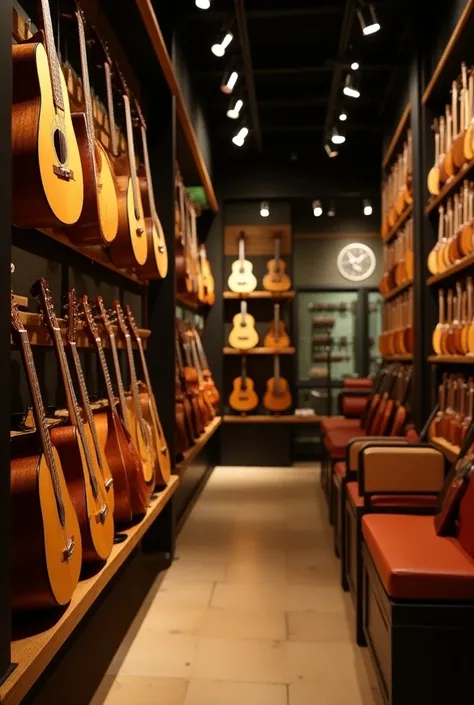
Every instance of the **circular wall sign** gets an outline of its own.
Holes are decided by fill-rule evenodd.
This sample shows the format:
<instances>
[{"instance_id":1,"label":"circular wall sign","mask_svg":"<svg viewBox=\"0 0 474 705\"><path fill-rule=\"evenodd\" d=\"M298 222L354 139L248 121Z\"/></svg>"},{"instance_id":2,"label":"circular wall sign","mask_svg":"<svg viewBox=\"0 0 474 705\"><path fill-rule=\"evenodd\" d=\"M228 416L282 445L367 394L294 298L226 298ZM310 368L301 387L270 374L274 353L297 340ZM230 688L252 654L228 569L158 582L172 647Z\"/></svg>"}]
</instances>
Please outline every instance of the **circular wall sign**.
<instances>
[{"instance_id":1,"label":"circular wall sign","mask_svg":"<svg viewBox=\"0 0 474 705\"><path fill-rule=\"evenodd\" d=\"M365 280L373 274L376 266L376 258L372 249L364 243L352 243L342 248L337 257L337 267L340 274L349 281L358 282Z\"/></svg>"}]
</instances>

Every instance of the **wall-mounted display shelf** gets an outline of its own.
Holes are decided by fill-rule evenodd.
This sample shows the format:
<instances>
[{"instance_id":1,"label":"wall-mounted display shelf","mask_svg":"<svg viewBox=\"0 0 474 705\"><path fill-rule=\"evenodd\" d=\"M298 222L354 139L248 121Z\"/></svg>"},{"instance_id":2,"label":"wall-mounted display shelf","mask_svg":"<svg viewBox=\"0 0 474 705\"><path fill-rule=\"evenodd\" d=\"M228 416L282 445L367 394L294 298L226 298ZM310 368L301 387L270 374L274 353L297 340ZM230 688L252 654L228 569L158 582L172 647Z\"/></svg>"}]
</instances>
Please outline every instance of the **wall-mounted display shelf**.
<instances>
[{"instance_id":1,"label":"wall-mounted display shelf","mask_svg":"<svg viewBox=\"0 0 474 705\"><path fill-rule=\"evenodd\" d=\"M224 423L243 424L241 423L262 424L279 424L283 423L290 424L308 424L319 423L327 417L315 414L311 416L303 416L291 414L285 415L226 415L223 417Z\"/></svg>"},{"instance_id":2,"label":"wall-mounted display shelf","mask_svg":"<svg viewBox=\"0 0 474 705\"><path fill-rule=\"evenodd\" d=\"M0 689L0 702L5 705L18 705L38 679L105 588L155 521L175 492L179 483L179 477L172 476L167 487L153 497L146 514L140 522L122 532L127 536L126 541L114 545L110 556L103 568L91 577L80 581L69 606L52 626L50 615L45 617L44 613L29 617L29 630L32 635L20 638L12 638L12 662L17 665ZM37 629L33 629L34 619L38 620Z\"/></svg>"},{"instance_id":3,"label":"wall-mounted display shelf","mask_svg":"<svg viewBox=\"0 0 474 705\"><path fill-rule=\"evenodd\" d=\"M409 362L413 361L413 356L412 354L408 354L404 355L400 354L402 355L398 355L384 356L383 360L388 361L392 361Z\"/></svg>"},{"instance_id":4,"label":"wall-mounted display shelf","mask_svg":"<svg viewBox=\"0 0 474 705\"><path fill-rule=\"evenodd\" d=\"M176 473L181 477L189 466L206 445L222 423L222 416L216 416L209 424L198 440L196 442L189 450L185 452L181 461L176 466Z\"/></svg>"},{"instance_id":5,"label":"wall-mounted display shelf","mask_svg":"<svg viewBox=\"0 0 474 705\"><path fill-rule=\"evenodd\" d=\"M389 232L387 236L383 241L386 245L392 240L393 240L396 235L405 222L412 213L413 211L413 206L409 205L399 218L397 222L394 225Z\"/></svg>"},{"instance_id":6,"label":"wall-mounted display shelf","mask_svg":"<svg viewBox=\"0 0 474 705\"><path fill-rule=\"evenodd\" d=\"M294 347L288 347L276 349L277 348L256 347L249 350L241 350L230 347L224 347L222 352L226 355L292 355L296 352Z\"/></svg>"},{"instance_id":7,"label":"wall-mounted display shelf","mask_svg":"<svg viewBox=\"0 0 474 705\"><path fill-rule=\"evenodd\" d=\"M413 280L409 280L395 288L390 291L387 295L383 295L384 301L388 301L394 298L401 293L410 287L413 286Z\"/></svg>"},{"instance_id":8,"label":"wall-mounted display shelf","mask_svg":"<svg viewBox=\"0 0 474 705\"><path fill-rule=\"evenodd\" d=\"M463 165L456 175L450 178L448 181L440 191L439 195L430 200L425 209L425 214L427 215L434 211L438 205L442 202L471 171L474 166L474 159L473 159Z\"/></svg>"},{"instance_id":9,"label":"wall-mounted display shelf","mask_svg":"<svg viewBox=\"0 0 474 705\"><path fill-rule=\"evenodd\" d=\"M455 264L444 271L438 274L430 276L426 280L426 285L432 285L444 280L448 278L469 267L474 264L474 253L460 259L456 264Z\"/></svg>"},{"instance_id":10,"label":"wall-mounted display shelf","mask_svg":"<svg viewBox=\"0 0 474 705\"><path fill-rule=\"evenodd\" d=\"M410 117L411 109L411 105L412 104L408 103L404 110L399 122L395 130L391 141L382 161L382 165L384 169L388 166L394 153L399 141L401 136L404 131Z\"/></svg>"},{"instance_id":11,"label":"wall-mounted display shelf","mask_svg":"<svg viewBox=\"0 0 474 705\"><path fill-rule=\"evenodd\" d=\"M431 355L427 358L429 362L435 364L441 363L454 364L474 364L474 355Z\"/></svg>"},{"instance_id":12,"label":"wall-mounted display shelf","mask_svg":"<svg viewBox=\"0 0 474 705\"><path fill-rule=\"evenodd\" d=\"M277 293L264 290L257 290L247 294L243 294L230 291L224 291L223 295L224 299L272 299L277 300L290 299L294 299L296 294L295 291L290 291Z\"/></svg>"}]
</instances>

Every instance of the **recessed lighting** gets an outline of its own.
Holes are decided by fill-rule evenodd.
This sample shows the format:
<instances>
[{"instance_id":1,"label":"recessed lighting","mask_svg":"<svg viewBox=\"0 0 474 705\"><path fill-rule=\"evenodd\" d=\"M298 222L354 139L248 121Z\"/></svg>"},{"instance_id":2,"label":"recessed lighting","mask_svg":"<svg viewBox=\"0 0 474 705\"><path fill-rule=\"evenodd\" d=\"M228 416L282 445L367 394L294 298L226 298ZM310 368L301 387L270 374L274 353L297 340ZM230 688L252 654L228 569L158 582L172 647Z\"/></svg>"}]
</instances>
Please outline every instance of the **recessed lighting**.
<instances>
[{"instance_id":1,"label":"recessed lighting","mask_svg":"<svg viewBox=\"0 0 474 705\"><path fill-rule=\"evenodd\" d=\"M339 115L339 119L341 122L345 122L346 121L348 117L346 113L345 112L341 112Z\"/></svg>"},{"instance_id":2,"label":"recessed lighting","mask_svg":"<svg viewBox=\"0 0 474 705\"><path fill-rule=\"evenodd\" d=\"M232 138L232 142L237 146L239 147L243 146L244 143L247 136L249 132L248 128L246 126L242 126L244 127L241 127L237 134Z\"/></svg>"},{"instance_id":3,"label":"recessed lighting","mask_svg":"<svg viewBox=\"0 0 474 705\"><path fill-rule=\"evenodd\" d=\"M352 98L360 98L360 92L358 88L357 82L354 75L348 74L347 73L343 89L344 96L345 95Z\"/></svg>"},{"instance_id":4,"label":"recessed lighting","mask_svg":"<svg viewBox=\"0 0 474 705\"><path fill-rule=\"evenodd\" d=\"M195 0L195 4L197 8L204 10L208 10L209 9L211 4L209 0Z\"/></svg>"},{"instance_id":5,"label":"recessed lighting","mask_svg":"<svg viewBox=\"0 0 474 705\"><path fill-rule=\"evenodd\" d=\"M373 5L371 3L362 5L357 9L357 13L363 34L366 36L373 34L379 31L381 27L378 21Z\"/></svg>"},{"instance_id":6,"label":"recessed lighting","mask_svg":"<svg viewBox=\"0 0 474 705\"><path fill-rule=\"evenodd\" d=\"M330 204L327 214L330 217L335 217L336 213L336 210L334 201L331 201Z\"/></svg>"},{"instance_id":7,"label":"recessed lighting","mask_svg":"<svg viewBox=\"0 0 474 705\"><path fill-rule=\"evenodd\" d=\"M333 127L331 138L332 143L336 145L338 145L343 144L346 140L345 136L337 127Z\"/></svg>"},{"instance_id":8,"label":"recessed lighting","mask_svg":"<svg viewBox=\"0 0 474 705\"><path fill-rule=\"evenodd\" d=\"M322 206L320 200L314 200L312 204L313 209L313 213L315 217L318 217L322 216L323 212Z\"/></svg>"},{"instance_id":9,"label":"recessed lighting","mask_svg":"<svg viewBox=\"0 0 474 705\"><path fill-rule=\"evenodd\" d=\"M229 118L233 119L237 119L243 106L243 100L240 98L232 98L230 102L226 113Z\"/></svg>"},{"instance_id":10,"label":"recessed lighting","mask_svg":"<svg viewBox=\"0 0 474 705\"><path fill-rule=\"evenodd\" d=\"M215 43L211 47L211 51L215 56L220 58L223 57L227 48L233 40L233 34L228 29L219 35Z\"/></svg>"},{"instance_id":11,"label":"recessed lighting","mask_svg":"<svg viewBox=\"0 0 474 705\"><path fill-rule=\"evenodd\" d=\"M232 72L226 72L221 83L220 87L222 92L228 95L231 94L237 82L239 75L237 71L233 70Z\"/></svg>"},{"instance_id":12,"label":"recessed lighting","mask_svg":"<svg viewBox=\"0 0 474 705\"><path fill-rule=\"evenodd\" d=\"M365 216L369 216L372 215L373 211L371 203L372 202L368 199L364 199L363 204L363 212Z\"/></svg>"},{"instance_id":13,"label":"recessed lighting","mask_svg":"<svg viewBox=\"0 0 474 705\"><path fill-rule=\"evenodd\" d=\"M350 68L355 71L359 69L360 66L358 62L356 61L355 61L351 63Z\"/></svg>"},{"instance_id":14,"label":"recessed lighting","mask_svg":"<svg viewBox=\"0 0 474 705\"><path fill-rule=\"evenodd\" d=\"M268 201L262 201L260 207L260 213L261 217L269 217L270 213L270 210Z\"/></svg>"}]
</instances>

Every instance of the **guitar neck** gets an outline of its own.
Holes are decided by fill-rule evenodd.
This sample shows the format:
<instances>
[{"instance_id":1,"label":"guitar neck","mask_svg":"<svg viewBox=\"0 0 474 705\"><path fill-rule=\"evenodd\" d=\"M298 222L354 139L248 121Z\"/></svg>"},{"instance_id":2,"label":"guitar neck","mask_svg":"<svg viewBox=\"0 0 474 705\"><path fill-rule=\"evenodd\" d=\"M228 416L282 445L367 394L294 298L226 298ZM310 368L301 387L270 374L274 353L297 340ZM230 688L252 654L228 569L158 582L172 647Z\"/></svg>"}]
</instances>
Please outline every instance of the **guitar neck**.
<instances>
[{"instance_id":1,"label":"guitar neck","mask_svg":"<svg viewBox=\"0 0 474 705\"><path fill-rule=\"evenodd\" d=\"M125 336L127 355L129 364L132 395L136 413L139 424L144 438L146 437L144 426L144 420L139 395L137 376L132 344L130 334L126 333Z\"/></svg>"},{"instance_id":2,"label":"guitar neck","mask_svg":"<svg viewBox=\"0 0 474 705\"><path fill-rule=\"evenodd\" d=\"M246 322L247 310L247 302L242 300L241 303L241 324L244 328L247 324Z\"/></svg>"},{"instance_id":3,"label":"guitar neck","mask_svg":"<svg viewBox=\"0 0 474 705\"><path fill-rule=\"evenodd\" d=\"M277 396L280 392L280 359L279 355L275 355L274 358L274 392Z\"/></svg>"},{"instance_id":4,"label":"guitar neck","mask_svg":"<svg viewBox=\"0 0 474 705\"><path fill-rule=\"evenodd\" d=\"M65 108L63 98L60 76L61 71L55 45L51 14L48 0L41 0L41 7L47 55L51 79L51 83L53 95L53 100L56 108L64 112Z\"/></svg>"},{"instance_id":5,"label":"guitar neck","mask_svg":"<svg viewBox=\"0 0 474 705\"><path fill-rule=\"evenodd\" d=\"M208 370L210 369L201 338L199 334L196 329L195 334L195 338L199 356L200 360L201 368Z\"/></svg>"},{"instance_id":6,"label":"guitar neck","mask_svg":"<svg viewBox=\"0 0 474 705\"><path fill-rule=\"evenodd\" d=\"M109 337L112 353L114 367L117 385L117 389L120 403L121 417L127 431L130 432L130 427L126 411L126 406L125 393L116 344L115 334L113 332L109 332Z\"/></svg>"},{"instance_id":7,"label":"guitar neck","mask_svg":"<svg viewBox=\"0 0 474 705\"><path fill-rule=\"evenodd\" d=\"M86 120L88 132L91 139L94 137L94 126L91 97L86 42L83 18L80 10L76 10L76 16L78 27L81 67L82 81ZM95 150L91 150L91 154L93 159L95 160Z\"/></svg>"},{"instance_id":8,"label":"guitar neck","mask_svg":"<svg viewBox=\"0 0 474 705\"><path fill-rule=\"evenodd\" d=\"M245 238L243 234L243 232L240 236L239 241L239 249L238 247L239 255L240 271L243 272L244 270L245 250Z\"/></svg>"},{"instance_id":9,"label":"guitar neck","mask_svg":"<svg viewBox=\"0 0 474 705\"><path fill-rule=\"evenodd\" d=\"M191 352L194 364L194 366L196 369L198 377L199 385L203 385L203 377L202 370L199 359L199 356L197 352L197 349L194 338L192 338L190 343L191 347Z\"/></svg>"},{"instance_id":10,"label":"guitar neck","mask_svg":"<svg viewBox=\"0 0 474 705\"><path fill-rule=\"evenodd\" d=\"M131 114L130 101L127 92L123 94L125 113L128 150L128 155L130 174L132 185L135 218L139 219L140 215L139 206L138 183L136 162L134 142L132 118Z\"/></svg>"},{"instance_id":11,"label":"guitar neck","mask_svg":"<svg viewBox=\"0 0 474 705\"><path fill-rule=\"evenodd\" d=\"M155 201L149 156L147 140L147 134L145 126L142 123L141 128L142 145L145 171L148 189L148 196L150 207L151 215L154 220L158 218Z\"/></svg>"},{"instance_id":12,"label":"guitar neck","mask_svg":"<svg viewBox=\"0 0 474 705\"><path fill-rule=\"evenodd\" d=\"M113 156L118 157L118 148L117 131L115 119L115 114L112 83L111 72L111 66L109 61L105 61L104 67L106 82L107 103L108 109L109 123L111 139L111 149Z\"/></svg>"},{"instance_id":13,"label":"guitar neck","mask_svg":"<svg viewBox=\"0 0 474 705\"><path fill-rule=\"evenodd\" d=\"M244 390L248 389L247 388L247 373L246 356L244 355L242 356L241 365L241 381L242 379L241 388Z\"/></svg>"},{"instance_id":14,"label":"guitar neck","mask_svg":"<svg viewBox=\"0 0 474 705\"><path fill-rule=\"evenodd\" d=\"M275 304L274 307L274 334L275 340L279 341L280 335L280 308L279 304Z\"/></svg>"},{"instance_id":15,"label":"guitar neck","mask_svg":"<svg viewBox=\"0 0 474 705\"><path fill-rule=\"evenodd\" d=\"M275 268L278 273L280 270L280 257L281 241L279 236L275 238L275 258L276 266Z\"/></svg>"},{"instance_id":16,"label":"guitar neck","mask_svg":"<svg viewBox=\"0 0 474 705\"><path fill-rule=\"evenodd\" d=\"M100 364L104 379L106 387L106 391L107 397L111 411L115 414L116 413L115 406L115 399L112 381L110 375L107 362L105 356L104 350L102 344L101 337L95 338L95 342Z\"/></svg>"}]
</instances>

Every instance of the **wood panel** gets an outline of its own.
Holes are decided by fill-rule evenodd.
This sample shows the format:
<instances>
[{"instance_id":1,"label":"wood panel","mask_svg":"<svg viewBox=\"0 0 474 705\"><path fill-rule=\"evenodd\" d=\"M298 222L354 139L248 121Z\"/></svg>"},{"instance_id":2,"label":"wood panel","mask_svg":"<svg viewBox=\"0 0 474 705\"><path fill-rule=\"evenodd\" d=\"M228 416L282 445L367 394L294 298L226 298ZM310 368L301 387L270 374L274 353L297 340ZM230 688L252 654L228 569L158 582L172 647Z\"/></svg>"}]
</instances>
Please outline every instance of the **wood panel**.
<instances>
[{"instance_id":1,"label":"wood panel","mask_svg":"<svg viewBox=\"0 0 474 705\"><path fill-rule=\"evenodd\" d=\"M230 347L224 347L223 351L225 355L292 355L296 352L294 347L285 347L279 348L257 347L247 350L243 350L237 349Z\"/></svg>"},{"instance_id":2,"label":"wood panel","mask_svg":"<svg viewBox=\"0 0 474 705\"><path fill-rule=\"evenodd\" d=\"M291 225L261 225L234 225L225 227L224 236L224 254L231 256L238 256L238 244L241 231L245 233L245 248L246 256L259 255L273 255L274 251L275 236L279 235L281 238L281 256L290 255L292 250L291 241Z\"/></svg>"},{"instance_id":3,"label":"wood panel","mask_svg":"<svg viewBox=\"0 0 474 705\"><path fill-rule=\"evenodd\" d=\"M245 294L229 291L224 291L223 294L224 299L272 299L276 300L289 299L294 299L296 295L295 291L280 292L280 293L263 290L255 290L255 291Z\"/></svg>"}]
</instances>

